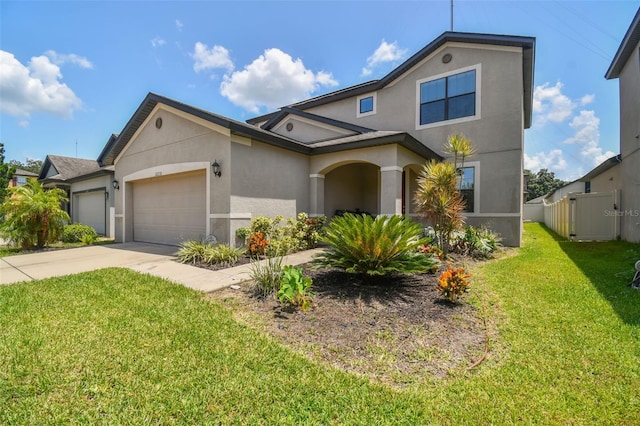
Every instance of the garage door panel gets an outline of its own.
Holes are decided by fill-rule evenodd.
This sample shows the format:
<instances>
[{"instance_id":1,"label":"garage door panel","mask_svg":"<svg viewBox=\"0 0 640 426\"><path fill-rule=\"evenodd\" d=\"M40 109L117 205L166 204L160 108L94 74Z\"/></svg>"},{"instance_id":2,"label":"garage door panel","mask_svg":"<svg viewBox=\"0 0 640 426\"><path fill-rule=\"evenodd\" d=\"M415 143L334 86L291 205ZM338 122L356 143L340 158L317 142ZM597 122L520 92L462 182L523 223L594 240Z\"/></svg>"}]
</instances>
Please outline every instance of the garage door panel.
<instances>
[{"instance_id":1,"label":"garage door panel","mask_svg":"<svg viewBox=\"0 0 640 426\"><path fill-rule=\"evenodd\" d=\"M135 182L133 186L133 220L134 240L139 241L166 244L176 244L189 239L199 239L205 235L206 197L205 172L201 172L167 176Z\"/></svg>"},{"instance_id":2,"label":"garage door panel","mask_svg":"<svg viewBox=\"0 0 640 426\"><path fill-rule=\"evenodd\" d=\"M94 191L77 194L74 194L73 219L74 223L79 223L93 227L97 232L98 234L105 235L106 202L106 198L104 189L99 191Z\"/></svg>"}]
</instances>

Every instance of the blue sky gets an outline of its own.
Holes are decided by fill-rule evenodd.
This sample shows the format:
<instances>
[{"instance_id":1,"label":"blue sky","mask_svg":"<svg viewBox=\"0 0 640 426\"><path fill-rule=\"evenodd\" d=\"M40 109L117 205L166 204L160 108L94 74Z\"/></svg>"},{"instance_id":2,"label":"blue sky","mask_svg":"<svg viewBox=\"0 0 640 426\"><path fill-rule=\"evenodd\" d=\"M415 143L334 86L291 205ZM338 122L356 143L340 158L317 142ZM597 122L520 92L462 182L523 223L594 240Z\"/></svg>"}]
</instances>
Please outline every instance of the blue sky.
<instances>
[{"instance_id":1,"label":"blue sky","mask_svg":"<svg viewBox=\"0 0 640 426\"><path fill-rule=\"evenodd\" d=\"M450 1L237 1L233 2L123 1L0 1L0 142L4 143L7 160L43 159L50 154L96 159L111 134L120 132L148 91L242 121L299 100L381 77L450 27ZM525 166L533 171L546 167L565 180L576 179L619 150L618 80L606 81L604 75L639 5L639 0L617 1L454 1L454 31L536 36L537 40L533 127L525 131Z\"/></svg>"}]
</instances>

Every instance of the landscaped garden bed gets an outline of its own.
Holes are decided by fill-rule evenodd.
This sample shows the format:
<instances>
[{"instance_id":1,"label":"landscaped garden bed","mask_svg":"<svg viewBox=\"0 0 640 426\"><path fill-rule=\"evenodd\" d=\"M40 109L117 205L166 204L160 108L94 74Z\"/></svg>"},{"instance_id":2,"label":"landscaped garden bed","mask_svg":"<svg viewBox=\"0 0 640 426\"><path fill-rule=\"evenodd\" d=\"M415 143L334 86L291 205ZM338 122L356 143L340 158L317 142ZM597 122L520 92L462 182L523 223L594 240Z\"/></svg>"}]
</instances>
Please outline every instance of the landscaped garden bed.
<instances>
[{"instance_id":1,"label":"landscaped garden bed","mask_svg":"<svg viewBox=\"0 0 640 426\"><path fill-rule=\"evenodd\" d=\"M221 303L232 312L237 320L276 338L281 342L315 361L325 363L345 371L364 375L373 380L397 387L466 370L483 356L487 337L482 311L473 292L464 297L472 303L451 303L436 290L438 274L389 275L378 277L359 276L336 269L310 270L306 267L303 272L313 280L313 300L311 308L304 311L279 303L275 297L263 298L256 294L251 284L245 284L239 289L228 288L211 293L208 297Z\"/></svg>"}]
</instances>

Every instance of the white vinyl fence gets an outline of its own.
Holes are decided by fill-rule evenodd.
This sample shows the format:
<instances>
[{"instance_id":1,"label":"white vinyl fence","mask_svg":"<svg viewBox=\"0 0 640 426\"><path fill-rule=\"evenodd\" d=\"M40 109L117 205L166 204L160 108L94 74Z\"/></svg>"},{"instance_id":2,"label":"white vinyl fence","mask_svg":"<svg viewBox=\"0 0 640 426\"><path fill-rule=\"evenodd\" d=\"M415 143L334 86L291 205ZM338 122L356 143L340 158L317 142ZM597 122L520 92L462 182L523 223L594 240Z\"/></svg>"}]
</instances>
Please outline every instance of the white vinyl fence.
<instances>
[{"instance_id":1,"label":"white vinyl fence","mask_svg":"<svg viewBox=\"0 0 640 426\"><path fill-rule=\"evenodd\" d=\"M544 223L562 237L573 240L612 240L618 238L620 225L619 196L619 191L598 193L580 194L571 193L558 201L544 206Z\"/></svg>"}]
</instances>

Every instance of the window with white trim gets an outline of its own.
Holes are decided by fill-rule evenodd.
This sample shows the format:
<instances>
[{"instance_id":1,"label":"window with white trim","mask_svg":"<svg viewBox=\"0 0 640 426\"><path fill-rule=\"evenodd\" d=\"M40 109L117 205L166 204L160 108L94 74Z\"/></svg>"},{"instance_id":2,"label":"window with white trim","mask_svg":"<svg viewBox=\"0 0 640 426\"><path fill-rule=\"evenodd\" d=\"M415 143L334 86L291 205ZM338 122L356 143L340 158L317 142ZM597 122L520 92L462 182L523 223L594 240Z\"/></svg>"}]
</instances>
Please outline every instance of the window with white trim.
<instances>
[{"instance_id":1,"label":"window with white trim","mask_svg":"<svg viewBox=\"0 0 640 426\"><path fill-rule=\"evenodd\" d=\"M365 95L359 96L357 99L357 117L361 117L376 114L376 93L370 93Z\"/></svg>"},{"instance_id":2,"label":"window with white trim","mask_svg":"<svg viewBox=\"0 0 640 426\"><path fill-rule=\"evenodd\" d=\"M416 124L417 128L436 125L454 120L465 120L479 118L479 88L480 64L447 74L443 74L426 79L418 80L417 85L417 111Z\"/></svg>"}]
</instances>

